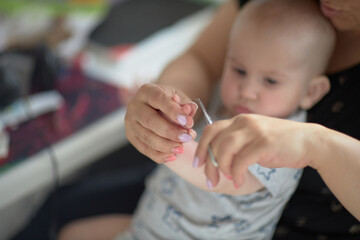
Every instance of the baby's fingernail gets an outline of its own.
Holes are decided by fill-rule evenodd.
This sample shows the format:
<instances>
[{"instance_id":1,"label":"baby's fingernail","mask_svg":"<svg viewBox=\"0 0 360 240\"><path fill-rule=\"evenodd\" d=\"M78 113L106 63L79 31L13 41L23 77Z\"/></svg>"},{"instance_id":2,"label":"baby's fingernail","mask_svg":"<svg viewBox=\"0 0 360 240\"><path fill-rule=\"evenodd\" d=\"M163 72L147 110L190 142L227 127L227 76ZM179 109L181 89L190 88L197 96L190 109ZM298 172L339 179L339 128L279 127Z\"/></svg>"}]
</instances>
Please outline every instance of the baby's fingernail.
<instances>
[{"instance_id":1,"label":"baby's fingernail","mask_svg":"<svg viewBox=\"0 0 360 240\"><path fill-rule=\"evenodd\" d=\"M189 128L193 127L194 123L193 118L189 116L188 118L187 116L187 126L185 126Z\"/></svg>"},{"instance_id":2,"label":"baby's fingernail","mask_svg":"<svg viewBox=\"0 0 360 240\"><path fill-rule=\"evenodd\" d=\"M175 102L180 103L180 97L176 94L174 94L172 98Z\"/></svg>"},{"instance_id":3,"label":"baby's fingernail","mask_svg":"<svg viewBox=\"0 0 360 240\"><path fill-rule=\"evenodd\" d=\"M190 141L192 140L192 136L186 133L181 133L183 134L180 134L178 138L181 142L185 143Z\"/></svg>"},{"instance_id":4,"label":"baby's fingernail","mask_svg":"<svg viewBox=\"0 0 360 240\"><path fill-rule=\"evenodd\" d=\"M172 152L176 154L180 154L184 152L184 148L180 146L174 148L173 147Z\"/></svg>"},{"instance_id":5,"label":"baby's fingernail","mask_svg":"<svg viewBox=\"0 0 360 240\"><path fill-rule=\"evenodd\" d=\"M213 189L213 186L210 180L208 179L206 179L206 183L208 188L211 189Z\"/></svg>"},{"instance_id":6,"label":"baby's fingernail","mask_svg":"<svg viewBox=\"0 0 360 240\"><path fill-rule=\"evenodd\" d=\"M233 183L235 188L238 189L239 188L239 184L238 186L237 183L234 181Z\"/></svg>"},{"instance_id":7,"label":"baby's fingernail","mask_svg":"<svg viewBox=\"0 0 360 240\"><path fill-rule=\"evenodd\" d=\"M225 177L229 180L233 180L231 176L224 174ZM234 184L235 184L235 183L234 182Z\"/></svg>"},{"instance_id":8,"label":"baby's fingernail","mask_svg":"<svg viewBox=\"0 0 360 240\"><path fill-rule=\"evenodd\" d=\"M165 164L167 162L171 162L176 160L176 158L173 154L172 156L170 156L165 159Z\"/></svg>"},{"instance_id":9,"label":"baby's fingernail","mask_svg":"<svg viewBox=\"0 0 360 240\"><path fill-rule=\"evenodd\" d=\"M179 123L184 126L185 126L187 122L187 118L183 115L178 115L176 119L177 119L178 123Z\"/></svg>"},{"instance_id":10,"label":"baby's fingernail","mask_svg":"<svg viewBox=\"0 0 360 240\"><path fill-rule=\"evenodd\" d=\"M199 162L199 158L196 156L195 155L193 162L193 168L198 168Z\"/></svg>"},{"instance_id":11,"label":"baby's fingernail","mask_svg":"<svg viewBox=\"0 0 360 240\"><path fill-rule=\"evenodd\" d=\"M182 107L182 111L187 115L189 115L190 114L192 110L191 106L187 105L185 105Z\"/></svg>"},{"instance_id":12,"label":"baby's fingernail","mask_svg":"<svg viewBox=\"0 0 360 240\"><path fill-rule=\"evenodd\" d=\"M196 111L198 108L198 106L196 102L191 102L192 105L192 109Z\"/></svg>"}]
</instances>

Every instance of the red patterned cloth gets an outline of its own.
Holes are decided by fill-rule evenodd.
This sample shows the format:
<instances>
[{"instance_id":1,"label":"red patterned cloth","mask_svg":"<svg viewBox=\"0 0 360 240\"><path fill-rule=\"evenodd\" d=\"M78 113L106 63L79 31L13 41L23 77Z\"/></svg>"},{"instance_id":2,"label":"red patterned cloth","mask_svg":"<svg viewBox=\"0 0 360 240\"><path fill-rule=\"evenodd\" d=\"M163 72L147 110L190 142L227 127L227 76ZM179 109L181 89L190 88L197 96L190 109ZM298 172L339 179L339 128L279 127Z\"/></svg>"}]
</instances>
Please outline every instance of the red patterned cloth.
<instances>
[{"instance_id":1,"label":"red patterned cloth","mask_svg":"<svg viewBox=\"0 0 360 240\"><path fill-rule=\"evenodd\" d=\"M48 146L64 139L75 133L81 129L93 123L122 106L119 96L119 90L115 87L89 77L84 75L79 69L75 68L63 72L56 84L55 89L63 96L65 103L61 108L54 112L40 116L34 119L21 124L15 129L9 129L10 139L10 146L8 158L0 159L0 173L17 163L35 154Z\"/></svg>"}]
</instances>

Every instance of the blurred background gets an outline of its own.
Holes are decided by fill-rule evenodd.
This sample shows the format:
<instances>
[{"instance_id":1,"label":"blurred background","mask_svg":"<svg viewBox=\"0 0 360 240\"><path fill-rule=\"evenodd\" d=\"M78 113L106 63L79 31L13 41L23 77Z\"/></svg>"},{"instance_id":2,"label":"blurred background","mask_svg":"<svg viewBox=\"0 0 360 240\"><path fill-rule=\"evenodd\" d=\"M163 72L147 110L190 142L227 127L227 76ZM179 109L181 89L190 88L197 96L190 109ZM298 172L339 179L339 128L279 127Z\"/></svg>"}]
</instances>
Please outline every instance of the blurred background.
<instances>
[{"instance_id":1,"label":"blurred background","mask_svg":"<svg viewBox=\"0 0 360 240\"><path fill-rule=\"evenodd\" d=\"M155 164L142 156L128 144L124 130L124 119L126 105L139 86L156 79L166 64L186 49L194 40L199 32L205 27L221 0L0 0L0 240L40 239L54 239L58 229L71 220L103 213L132 212L136 202L121 202L124 192L133 194L135 199L142 193L144 177L151 172Z\"/></svg>"}]
</instances>

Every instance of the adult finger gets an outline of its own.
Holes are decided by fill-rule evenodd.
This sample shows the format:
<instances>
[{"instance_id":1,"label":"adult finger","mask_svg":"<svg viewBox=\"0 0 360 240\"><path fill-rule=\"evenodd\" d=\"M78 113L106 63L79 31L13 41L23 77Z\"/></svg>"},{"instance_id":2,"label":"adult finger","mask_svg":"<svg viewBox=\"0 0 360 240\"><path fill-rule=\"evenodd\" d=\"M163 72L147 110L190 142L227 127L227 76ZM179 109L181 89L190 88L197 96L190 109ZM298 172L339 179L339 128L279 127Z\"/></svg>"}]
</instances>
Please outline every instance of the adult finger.
<instances>
[{"instance_id":1,"label":"adult finger","mask_svg":"<svg viewBox=\"0 0 360 240\"><path fill-rule=\"evenodd\" d=\"M158 136L170 141L182 143L188 142L194 138L193 132L180 126L176 124L170 120L162 113L156 110L145 105L142 105L139 110L136 117L138 120L137 122L146 129L148 129L152 132ZM155 145L159 143L153 142L153 139L145 134L142 134L138 137L143 138L142 141ZM138 131L140 130L135 128L134 131Z\"/></svg>"},{"instance_id":2,"label":"adult finger","mask_svg":"<svg viewBox=\"0 0 360 240\"><path fill-rule=\"evenodd\" d=\"M216 137L218 133L222 130L228 125L226 121L227 120L223 121L217 121L210 125L207 125L204 129L198 145L195 153L194 166L194 167L198 167L203 165L205 162L207 157L208 145L209 147L211 141Z\"/></svg>"},{"instance_id":3,"label":"adult finger","mask_svg":"<svg viewBox=\"0 0 360 240\"><path fill-rule=\"evenodd\" d=\"M187 118L186 114L182 111L182 107L175 101L173 99L173 95L176 94L174 89L170 88L166 88L165 86L156 86L149 84L145 84L140 90L148 92L143 95L143 101L153 108L161 112L170 120L180 125L180 126L187 127Z\"/></svg>"},{"instance_id":4,"label":"adult finger","mask_svg":"<svg viewBox=\"0 0 360 240\"><path fill-rule=\"evenodd\" d=\"M260 144L259 144L255 142L251 142L253 143L246 145L239 153L234 156L233 163L231 169L231 173L234 183L235 186L241 186L244 182L245 179L244 176L249 166L254 164L260 161L262 155L264 154Z\"/></svg>"},{"instance_id":5,"label":"adult finger","mask_svg":"<svg viewBox=\"0 0 360 240\"><path fill-rule=\"evenodd\" d=\"M134 138L136 135L136 138L140 140L140 141L156 151L167 153L182 153L183 151L183 147L182 143L172 141L168 139L159 136L149 129L144 128L141 124L137 123L135 123Z\"/></svg>"},{"instance_id":6,"label":"adult finger","mask_svg":"<svg viewBox=\"0 0 360 240\"><path fill-rule=\"evenodd\" d=\"M157 151L150 147L148 146L150 145L145 144L139 139L136 136L133 140L133 144L137 146L137 148L139 151L140 152L148 157L154 161L161 164L167 162L173 161L176 160L176 157L174 153L166 153Z\"/></svg>"},{"instance_id":7,"label":"adult finger","mask_svg":"<svg viewBox=\"0 0 360 240\"><path fill-rule=\"evenodd\" d=\"M218 170L216 166L214 164L212 159L211 161L211 157L210 154L212 154L216 161L216 155L212 152L211 147L212 146L209 146L206 161L205 167L204 169L206 177L207 175L206 183L209 189L213 189L218 183L220 179L219 171Z\"/></svg>"},{"instance_id":8,"label":"adult finger","mask_svg":"<svg viewBox=\"0 0 360 240\"><path fill-rule=\"evenodd\" d=\"M218 133L211 143L213 151L216 156L219 170L229 179L233 178L232 168L235 161L234 157L240 152L249 144L256 139L256 134L248 124L247 118L243 116L239 115L231 119L225 120L229 125ZM218 177L213 174L207 172L207 176L211 182L216 182L217 178ZM238 176L239 183L240 185L240 176Z\"/></svg>"},{"instance_id":9,"label":"adult finger","mask_svg":"<svg viewBox=\"0 0 360 240\"><path fill-rule=\"evenodd\" d=\"M233 160L234 162L234 156L242 149L245 140L242 135L240 130L235 131L231 127L226 129L217 135L216 139L212 141L213 150L217 157L218 168L227 178L231 179L232 175L231 171ZM211 176L208 177L211 179Z\"/></svg>"},{"instance_id":10,"label":"adult finger","mask_svg":"<svg viewBox=\"0 0 360 240\"><path fill-rule=\"evenodd\" d=\"M160 111L154 107L145 102L139 99L144 98L140 95L138 98L129 103L126 116L125 117L125 125L128 132L135 132L135 135L139 135L141 129L137 129L136 123L140 124L146 129L150 129L159 136L172 141L177 142L186 142L191 140L191 136L193 137L190 132L172 121L168 119L165 114ZM176 103L175 104L175 108L180 108ZM142 134L141 133L139 137L146 135ZM184 132L188 131L188 135ZM153 88L148 88L152 91ZM143 93L146 95L149 93ZM146 141L143 138L142 141ZM169 101L173 102L172 100Z\"/></svg>"}]
</instances>

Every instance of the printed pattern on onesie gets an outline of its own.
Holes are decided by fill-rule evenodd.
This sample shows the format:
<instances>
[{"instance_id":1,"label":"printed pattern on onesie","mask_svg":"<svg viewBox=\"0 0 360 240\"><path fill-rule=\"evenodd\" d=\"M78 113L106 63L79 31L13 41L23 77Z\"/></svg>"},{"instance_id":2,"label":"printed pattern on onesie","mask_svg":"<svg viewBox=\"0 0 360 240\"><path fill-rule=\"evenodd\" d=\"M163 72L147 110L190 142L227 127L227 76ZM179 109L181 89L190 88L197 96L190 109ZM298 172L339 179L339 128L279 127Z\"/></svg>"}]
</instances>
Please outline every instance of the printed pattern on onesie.
<instances>
[{"instance_id":1,"label":"printed pattern on onesie","mask_svg":"<svg viewBox=\"0 0 360 240\"><path fill-rule=\"evenodd\" d=\"M164 166L160 166L147 181L147 189L142 198L134 216L132 231L136 239L177 239L181 240L192 239L270 239L280 215L282 209L296 187L301 171L296 169L268 169L254 164L249 170L266 186L264 190L252 194L241 196L232 196L203 191L192 185L181 178ZM273 181L281 181L281 187Z\"/></svg>"}]
</instances>

